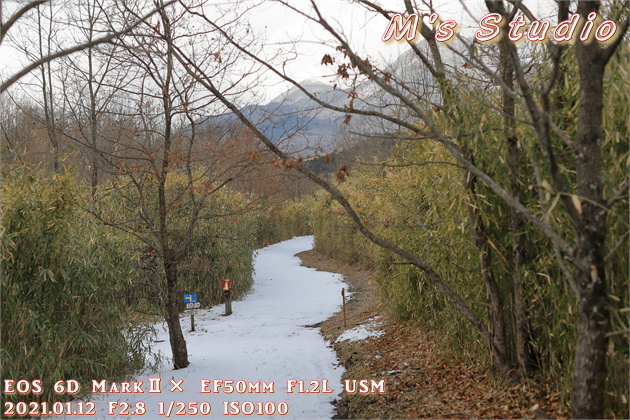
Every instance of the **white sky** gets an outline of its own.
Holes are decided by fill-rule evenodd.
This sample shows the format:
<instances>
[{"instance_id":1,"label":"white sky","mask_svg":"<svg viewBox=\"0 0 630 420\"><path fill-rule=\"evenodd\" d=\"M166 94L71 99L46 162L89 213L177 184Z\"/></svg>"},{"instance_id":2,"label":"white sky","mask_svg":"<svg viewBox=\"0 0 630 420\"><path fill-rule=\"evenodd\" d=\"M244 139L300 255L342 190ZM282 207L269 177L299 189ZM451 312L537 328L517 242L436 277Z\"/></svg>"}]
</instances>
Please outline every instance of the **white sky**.
<instances>
[{"instance_id":1,"label":"white sky","mask_svg":"<svg viewBox=\"0 0 630 420\"><path fill-rule=\"evenodd\" d=\"M266 0L246 17L253 27L266 33L266 46L271 49L285 46L289 42L297 41L299 58L286 66L286 71L297 81L308 79L325 79L334 71L334 67L320 65L323 55L334 50L337 44L319 25L273 1ZM357 53L363 56L369 56L372 63L383 65L393 62L408 46L404 43L390 42L384 43L381 39L388 22L383 16L371 13L351 0L318 0L317 4L322 14L326 16L333 27L343 33ZM459 23L462 34L469 35L477 28L478 19L488 13L483 3L478 0L432 0L442 20L452 19ZM549 18L555 4L554 0L525 0L524 3L541 19ZM402 0L376 0L388 10L403 12L405 8ZM283 83L267 88L268 100L285 90L289 85ZM308 13L310 6L310 0L288 0L291 5ZM420 11L428 11L429 7L421 8Z\"/></svg>"},{"instance_id":2,"label":"white sky","mask_svg":"<svg viewBox=\"0 0 630 420\"><path fill-rule=\"evenodd\" d=\"M265 48L269 51L274 51L280 48L290 49L292 42L297 42L298 57L284 68L293 78L299 81L306 79L319 79L332 74L334 67L321 65L322 55L333 50L337 43L319 26L276 2L271 0L259 0L256 7L243 16L256 30L264 34ZM400 43L382 43L381 38L387 24L385 17L371 15L361 6L349 0L317 0L318 7L334 27L341 30L354 48L362 55L370 57L371 62L382 64L392 62L407 47ZM442 20L453 19L460 24L462 33L471 33L480 17L487 13L482 2L475 0L464 0L460 2L453 0L434 0L433 3ZM0 75L12 74L19 66L18 56L5 46L0 47L1 64ZM554 5L554 0L526 0L525 4L541 19L548 18ZM271 85L266 88L266 101L271 99L288 88L288 84L269 81ZM403 0L380 0L390 10L404 12ZM5 21L17 4L24 4L23 0L19 2L3 0L2 5L5 9L3 15ZM310 0L288 0L291 5L303 11L310 11ZM222 0L210 2L224 7L232 3ZM470 18L468 11L475 17ZM245 0L251 3L256 0ZM429 9L420 7L425 11Z\"/></svg>"}]
</instances>

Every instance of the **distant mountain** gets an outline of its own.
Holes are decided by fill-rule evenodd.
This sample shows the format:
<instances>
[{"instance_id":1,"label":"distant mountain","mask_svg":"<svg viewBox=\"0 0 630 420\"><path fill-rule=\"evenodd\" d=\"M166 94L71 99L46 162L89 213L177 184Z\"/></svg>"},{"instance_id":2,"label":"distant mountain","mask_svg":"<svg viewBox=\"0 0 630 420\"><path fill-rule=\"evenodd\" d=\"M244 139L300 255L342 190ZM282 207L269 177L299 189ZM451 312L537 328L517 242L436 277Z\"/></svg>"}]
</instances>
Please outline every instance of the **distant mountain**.
<instances>
[{"instance_id":1,"label":"distant mountain","mask_svg":"<svg viewBox=\"0 0 630 420\"><path fill-rule=\"evenodd\" d=\"M259 127L274 143L278 144L290 153L306 156L312 155L316 151L328 151L334 148L340 124L344 118L342 114L323 108L296 87L294 87L279 95L266 104L262 105L250 105L242 108L241 112ZM348 103L348 90L335 89L330 85L314 80L306 80L300 84L306 90L323 101L341 107ZM236 115L231 113L211 118L207 121L216 124L224 124L239 123Z\"/></svg>"},{"instance_id":2,"label":"distant mountain","mask_svg":"<svg viewBox=\"0 0 630 420\"><path fill-rule=\"evenodd\" d=\"M328 152L334 149L347 147L355 142L375 134L396 133L401 129L396 124L378 119L356 115L344 122L345 114L322 107L297 87L292 88L274 98L267 104L246 106L240 110L265 133L271 140L289 153L306 157ZM409 50L384 69L391 76L391 83L402 87L409 99L424 109L430 109L441 103L441 96L436 82L414 51ZM368 79L354 88L356 95L352 105L356 109L369 109L390 115L396 115L408 122L420 122L417 116L410 113L410 109L397 97L386 91ZM331 105L341 108L348 106L351 100L349 96L350 89L337 89L330 85L316 80L304 80L300 85L314 96ZM441 46L442 58L448 72L462 68L465 47L458 53ZM233 113L208 119L215 124L239 124L238 119ZM427 56L431 56L426 43L418 45Z\"/></svg>"},{"instance_id":3,"label":"distant mountain","mask_svg":"<svg viewBox=\"0 0 630 420\"><path fill-rule=\"evenodd\" d=\"M319 99L335 105L342 106L347 97L348 92L343 90L334 89L332 86L316 80L306 80L300 83L300 86ZM279 104L287 106L294 106L303 109L307 109L314 106L318 107L320 106L303 92L298 87L294 86L286 92L279 95L270 101L268 105Z\"/></svg>"},{"instance_id":4,"label":"distant mountain","mask_svg":"<svg viewBox=\"0 0 630 420\"><path fill-rule=\"evenodd\" d=\"M403 94L410 101L421 109L429 110L441 105L442 97L437 82L415 51L408 49L394 61L382 70L391 78L388 84ZM368 81L359 85L356 89L358 97L355 101L355 108L362 109L370 109L388 115L394 115L408 123L422 124L419 118L400 98L385 90L375 83ZM346 128L348 132L359 133L359 135L353 135L351 141L358 141L361 136L368 137L375 134L395 133L400 131L400 127L394 123L370 117L355 115ZM438 46L446 73L468 71L463 67L464 57L468 56L468 51L464 44L458 42L448 46ZM427 42L421 42L416 45L422 53L432 61L432 56Z\"/></svg>"}]
</instances>

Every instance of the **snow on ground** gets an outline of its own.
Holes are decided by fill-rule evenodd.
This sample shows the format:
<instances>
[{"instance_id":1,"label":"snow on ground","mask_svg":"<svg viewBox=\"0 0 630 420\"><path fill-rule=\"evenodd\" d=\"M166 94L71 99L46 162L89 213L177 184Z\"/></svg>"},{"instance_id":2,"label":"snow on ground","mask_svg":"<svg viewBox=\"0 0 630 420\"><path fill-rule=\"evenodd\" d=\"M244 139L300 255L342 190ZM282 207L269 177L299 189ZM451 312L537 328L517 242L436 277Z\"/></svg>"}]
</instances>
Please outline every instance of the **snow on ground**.
<instances>
[{"instance_id":1,"label":"snow on ground","mask_svg":"<svg viewBox=\"0 0 630 420\"><path fill-rule=\"evenodd\" d=\"M228 418L237 416L225 414L226 404L228 413L252 413L248 418L331 418L334 413L333 401L342 390L341 377L343 369L338 365L335 353L322 338L317 329L307 326L323 321L340 309L341 303L340 289L345 286L342 275L323 272L300 266L300 260L295 254L313 248L313 238L309 236L296 238L258 250L255 257L254 289L241 301L233 301L233 315L223 316L224 304L195 314L195 332L190 332L190 316L184 313L181 320L188 348L190 367L173 371L171 361L167 359L160 371L139 376L131 382L142 382L143 393L98 394L90 400L96 404L96 419L125 418L166 418L170 407L171 416L184 412L183 418L192 417L196 409L207 413L210 404L212 409L209 418ZM230 388L247 387L249 383L262 387L273 383L275 393L260 392L224 393ZM157 348L166 356L171 355L167 331L163 325L158 328ZM299 382L293 387L294 393L288 393L288 380L303 381L303 390L332 390L332 393L298 393L300 386ZM201 393L202 380L208 380L206 388L212 392L216 380L231 381L222 383L217 393ZM161 393L149 393L149 378L160 378ZM114 406L113 402L129 402L129 415L123 415L124 404ZM286 407L281 402L287 403L289 413L280 417L277 413ZM184 392L178 390L174 384L180 384ZM144 407L146 414L139 416ZM231 406L232 400L240 403Z\"/></svg>"},{"instance_id":2,"label":"snow on ground","mask_svg":"<svg viewBox=\"0 0 630 420\"><path fill-rule=\"evenodd\" d=\"M334 341L338 342L346 340L353 341L358 341L363 340L370 337L376 337L380 336L385 333L378 329L382 323L379 320L380 317L377 316L369 319L365 324L359 325L349 330L347 330Z\"/></svg>"}]
</instances>

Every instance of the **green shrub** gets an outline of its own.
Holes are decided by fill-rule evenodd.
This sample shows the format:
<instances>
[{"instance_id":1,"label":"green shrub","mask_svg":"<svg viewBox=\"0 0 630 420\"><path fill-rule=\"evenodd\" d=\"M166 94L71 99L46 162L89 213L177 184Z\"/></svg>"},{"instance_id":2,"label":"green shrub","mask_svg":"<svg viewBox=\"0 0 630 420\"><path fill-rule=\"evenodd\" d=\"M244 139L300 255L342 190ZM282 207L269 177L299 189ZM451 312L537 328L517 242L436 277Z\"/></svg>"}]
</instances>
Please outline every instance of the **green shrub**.
<instances>
[{"instance_id":1,"label":"green shrub","mask_svg":"<svg viewBox=\"0 0 630 420\"><path fill-rule=\"evenodd\" d=\"M5 400L54 401L66 399L68 395L58 395L53 392L53 382L60 380L74 379L85 383L94 379L121 378L144 366L147 349L140 345L148 330L130 326L127 308L121 304L134 276L133 253L126 239L117 232L96 223L78 208L81 190L69 175L58 175L46 179L41 172L19 169L4 174L1 199L2 217L1 237L2 338L2 379L27 380L43 380L43 393L36 395L2 394Z\"/></svg>"}]
</instances>

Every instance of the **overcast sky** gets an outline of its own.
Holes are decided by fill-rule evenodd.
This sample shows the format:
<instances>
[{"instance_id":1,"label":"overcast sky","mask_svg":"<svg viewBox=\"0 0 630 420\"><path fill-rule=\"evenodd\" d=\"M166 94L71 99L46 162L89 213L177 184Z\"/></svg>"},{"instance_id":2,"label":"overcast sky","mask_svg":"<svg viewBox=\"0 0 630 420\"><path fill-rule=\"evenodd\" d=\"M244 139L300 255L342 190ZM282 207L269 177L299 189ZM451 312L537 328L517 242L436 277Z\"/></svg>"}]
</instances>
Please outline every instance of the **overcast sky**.
<instances>
[{"instance_id":1,"label":"overcast sky","mask_svg":"<svg viewBox=\"0 0 630 420\"><path fill-rule=\"evenodd\" d=\"M322 55L334 50L337 43L318 25L286 7L270 0L259 0L257 6L241 17L247 21L264 37L265 48L271 53L279 49L289 49L296 43L297 58L286 65L286 72L297 80L313 79L326 80L324 76L330 76L334 70L332 66L321 66ZM333 26L341 32L360 55L370 57L371 62L382 65L393 62L408 46L403 43L382 43L381 38L388 22L381 16L374 15L350 0L317 0L318 7ZM476 27L478 19L488 12L480 0L465 0L461 2L453 0L434 0L433 3L442 20L453 19L459 23L462 34L471 34ZM7 49L5 44L0 50L2 66L1 75L13 74L20 64L15 53ZM554 4L553 0L528 0L524 1L541 19L548 18ZM270 85L266 89L265 99L269 100L288 88L286 83L273 82L269 80ZM3 18L5 22L17 4L25 4L24 0L18 2L14 1L0 0L4 9ZM389 10L402 12L404 9L403 0L380 0ZM306 13L310 13L310 0L290 0L290 4ZM209 1L226 7L233 3L222 0ZM419 7L423 12L429 9Z\"/></svg>"},{"instance_id":2,"label":"overcast sky","mask_svg":"<svg viewBox=\"0 0 630 420\"><path fill-rule=\"evenodd\" d=\"M286 47L290 42L297 42L298 58L286 66L287 72L295 79L299 81L310 79L330 80L330 75L334 71L332 67L320 65L322 57L337 45L325 31L314 22L310 22L304 17L273 1L265 1L245 16L254 28L265 32L267 49ZM320 10L329 20L333 27L343 33L352 46L360 55L369 57L371 62L383 65L393 62L402 52L409 48L405 43L393 42L383 43L381 38L389 22L382 16L371 13L350 0L316 0ZM434 0L433 3L442 20L452 19L458 22L461 34L471 36L482 16L488 13L483 2L476 0ZM523 2L541 19L550 18L555 4L553 0L527 0ZM389 11L404 12L404 2L400 0L382 0L376 2L384 5ZM289 0L290 4L310 14L310 0ZM267 90L269 99L286 89L287 84L271 85ZM421 12L429 9L420 7Z\"/></svg>"}]
</instances>

